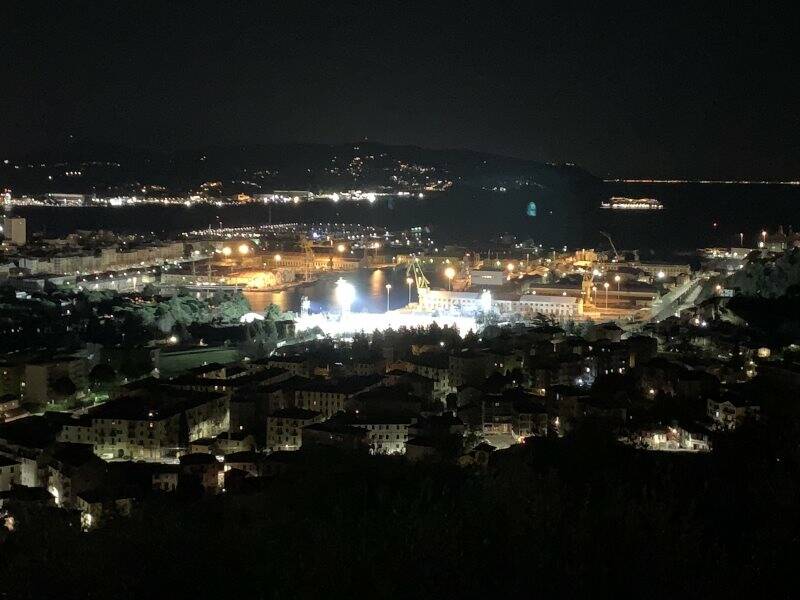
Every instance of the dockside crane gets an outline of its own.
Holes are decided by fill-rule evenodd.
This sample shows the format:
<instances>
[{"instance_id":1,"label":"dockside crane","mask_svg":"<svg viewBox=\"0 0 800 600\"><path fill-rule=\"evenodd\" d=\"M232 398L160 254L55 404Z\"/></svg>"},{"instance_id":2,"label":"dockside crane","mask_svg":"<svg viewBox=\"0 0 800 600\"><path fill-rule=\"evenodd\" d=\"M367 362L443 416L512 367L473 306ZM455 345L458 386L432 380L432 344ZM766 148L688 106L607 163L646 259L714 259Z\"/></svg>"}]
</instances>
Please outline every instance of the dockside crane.
<instances>
[{"instance_id":1,"label":"dockside crane","mask_svg":"<svg viewBox=\"0 0 800 600\"><path fill-rule=\"evenodd\" d=\"M619 262L621 257L616 248L611 237L608 233L601 231L598 232L605 237L609 242L612 250L614 252L615 258L616 261Z\"/></svg>"},{"instance_id":2,"label":"dockside crane","mask_svg":"<svg viewBox=\"0 0 800 600\"><path fill-rule=\"evenodd\" d=\"M430 283L420 267L418 258L415 257L409 261L406 271L406 276L414 279L414 282L418 290L424 288L430 288Z\"/></svg>"}]
</instances>

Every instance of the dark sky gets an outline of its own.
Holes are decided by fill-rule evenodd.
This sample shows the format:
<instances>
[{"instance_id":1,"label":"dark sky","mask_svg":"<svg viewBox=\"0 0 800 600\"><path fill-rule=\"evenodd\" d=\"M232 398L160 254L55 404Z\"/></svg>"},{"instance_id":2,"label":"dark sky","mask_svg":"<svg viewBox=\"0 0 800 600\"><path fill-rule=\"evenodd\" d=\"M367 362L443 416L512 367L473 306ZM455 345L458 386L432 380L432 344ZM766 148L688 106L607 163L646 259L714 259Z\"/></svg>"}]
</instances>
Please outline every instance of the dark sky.
<instances>
[{"instance_id":1,"label":"dark sky","mask_svg":"<svg viewBox=\"0 0 800 600\"><path fill-rule=\"evenodd\" d=\"M360 4L283 2L13 2L0 2L0 153L15 154L62 143L68 136L153 148L187 148L216 143L300 141L341 142L362 139L437 147L463 147L543 160L577 162L599 175L800 178L800 48L797 16L767 2L698 8L697 3L660 2L661 9L634 2L623 8L599 1L592 9L566 8L566 3L374 2Z\"/></svg>"}]
</instances>

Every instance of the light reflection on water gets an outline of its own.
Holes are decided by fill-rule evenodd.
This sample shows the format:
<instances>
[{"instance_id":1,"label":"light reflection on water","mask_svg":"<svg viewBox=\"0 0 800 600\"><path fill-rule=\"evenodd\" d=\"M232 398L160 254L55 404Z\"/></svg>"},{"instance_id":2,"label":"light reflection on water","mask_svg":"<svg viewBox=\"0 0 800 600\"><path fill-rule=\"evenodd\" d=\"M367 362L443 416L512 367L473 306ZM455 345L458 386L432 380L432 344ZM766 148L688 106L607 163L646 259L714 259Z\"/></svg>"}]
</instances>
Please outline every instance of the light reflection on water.
<instances>
[{"instance_id":1,"label":"light reflection on water","mask_svg":"<svg viewBox=\"0 0 800 600\"><path fill-rule=\"evenodd\" d=\"M390 308L394 309L404 307L408 300L405 268L365 269L340 275L356 288L356 299L352 307L353 312L382 312L386 310L387 282L392 285L389 295ZM275 304L283 311L299 311L302 296L308 296L311 302L311 312L320 312L338 309L335 302L335 286L339 275L327 275L314 283L277 292L246 291L244 294L254 311L260 312L265 310L271 303ZM416 290L412 288L412 302L417 300Z\"/></svg>"}]
</instances>

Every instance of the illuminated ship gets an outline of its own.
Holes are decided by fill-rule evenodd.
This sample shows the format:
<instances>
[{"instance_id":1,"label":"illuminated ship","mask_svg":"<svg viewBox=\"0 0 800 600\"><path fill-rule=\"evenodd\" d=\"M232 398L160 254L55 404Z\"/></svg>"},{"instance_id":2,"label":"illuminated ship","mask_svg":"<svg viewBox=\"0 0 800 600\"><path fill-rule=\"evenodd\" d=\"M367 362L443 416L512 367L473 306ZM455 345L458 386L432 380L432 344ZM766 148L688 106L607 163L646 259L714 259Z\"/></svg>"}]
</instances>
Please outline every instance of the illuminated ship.
<instances>
[{"instance_id":1,"label":"illuminated ship","mask_svg":"<svg viewBox=\"0 0 800 600\"><path fill-rule=\"evenodd\" d=\"M601 203L601 208L605 209L626 210L660 210L664 208L662 204L658 200L650 198L638 198L616 197L611 197L609 201Z\"/></svg>"}]
</instances>

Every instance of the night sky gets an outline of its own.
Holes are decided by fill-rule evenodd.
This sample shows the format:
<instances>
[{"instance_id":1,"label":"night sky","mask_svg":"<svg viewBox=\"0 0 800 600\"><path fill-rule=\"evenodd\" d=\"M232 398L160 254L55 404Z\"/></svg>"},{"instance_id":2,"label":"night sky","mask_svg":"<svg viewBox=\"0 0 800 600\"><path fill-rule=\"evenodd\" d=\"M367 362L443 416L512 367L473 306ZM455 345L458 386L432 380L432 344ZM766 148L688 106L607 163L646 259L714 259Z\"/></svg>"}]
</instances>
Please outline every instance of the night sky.
<instances>
[{"instance_id":1,"label":"night sky","mask_svg":"<svg viewBox=\"0 0 800 600\"><path fill-rule=\"evenodd\" d=\"M797 16L767 3L702 8L671 2L656 10L634 3L622 10L598 1L596 9L567 9L559 3L470 3L425 3L177 2L5 2L0 5L0 153L14 155L63 143L71 137L157 149L194 148L202 145L296 141L341 142L363 139L437 147L469 148L540 160L575 162L602 176L800 178L800 76Z\"/></svg>"}]
</instances>

